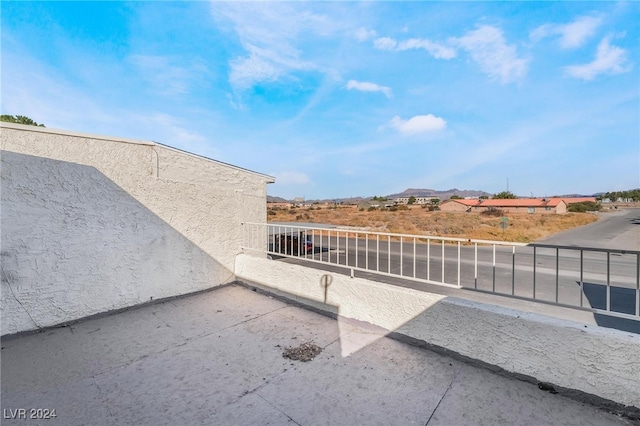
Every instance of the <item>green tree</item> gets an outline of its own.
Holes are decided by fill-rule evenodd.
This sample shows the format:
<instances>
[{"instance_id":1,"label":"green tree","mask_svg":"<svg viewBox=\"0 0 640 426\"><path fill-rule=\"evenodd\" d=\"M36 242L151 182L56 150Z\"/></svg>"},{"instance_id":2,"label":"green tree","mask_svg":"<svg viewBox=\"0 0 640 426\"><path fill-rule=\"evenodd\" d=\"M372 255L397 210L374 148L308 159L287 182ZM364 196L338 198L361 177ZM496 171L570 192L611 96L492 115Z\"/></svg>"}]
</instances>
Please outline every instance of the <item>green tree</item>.
<instances>
[{"instance_id":1,"label":"green tree","mask_svg":"<svg viewBox=\"0 0 640 426\"><path fill-rule=\"evenodd\" d=\"M464 198L458 195L453 195L449 198L453 200L459 199L463 199Z\"/></svg>"},{"instance_id":2,"label":"green tree","mask_svg":"<svg viewBox=\"0 0 640 426\"><path fill-rule=\"evenodd\" d=\"M601 205L599 203L589 202L583 202L579 203L572 203L567 207L567 211L572 212L581 212L594 211L598 211L601 209Z\"/></svg>"},{"instance_id":3,"label":"green tree","mask_svg":"<svg viewBox=\"0 0 640 426\"><path fill-rule=\"evenodd\" d=\"M439 205L440 201L440 199L438 198L432 198L430 201L431 205L435 206Z\"/></svg>"},{"instance_id":4,"label":"green tree","mask_svg":"<svg viewBox=\"0 0 640 426\"><path fill-rule=\"evenodd\" d=\"M517 197L516 195L508 191L503 191L493 196L493 199L516 199Z\"/></svg>"},{"instance_id":5,"label":"green tree","mask_svg":"<svg viewBox=\"0 0 640 426\"><path fill-rule=\"evenodd\" d=\"M26 116L16 115L17 116L9 115L0 115L0 121L19 124L27 125L31 125L41 127L46 127L42 124L39 124L30 118Z\"/></svg>"},{"instance_id":6,"label":"green tree","mask_svg":"<svg viewBox=\"0 0 640 426\"><path fill-rule=\"evenodd\" d=\"M415 203L416 201L416 197L412 195L413 196L410 196L408 200L408 204L411 205Z\"/></svg>"}]
</instances>

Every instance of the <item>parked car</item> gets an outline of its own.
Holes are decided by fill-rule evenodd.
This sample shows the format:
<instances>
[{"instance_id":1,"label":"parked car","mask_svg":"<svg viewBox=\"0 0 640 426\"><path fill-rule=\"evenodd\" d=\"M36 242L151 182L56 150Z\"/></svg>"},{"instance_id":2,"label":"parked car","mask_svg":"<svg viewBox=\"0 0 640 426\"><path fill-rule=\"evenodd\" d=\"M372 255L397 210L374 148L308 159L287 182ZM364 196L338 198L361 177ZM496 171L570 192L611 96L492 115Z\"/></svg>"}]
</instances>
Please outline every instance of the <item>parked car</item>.
<instances>
[{"instance_id":1,"label":"parked car","mask_svg":"<svg viewBox=\"0 0 640 426\"><path fill-rule=\"evenodd\" d=\"M309 254L313 253L313 247L312 236L305 231L291 230L274 230L274 232L269 235L269 250L277 253L297 255L302 254Z\"/></svg>"}]
</instances>

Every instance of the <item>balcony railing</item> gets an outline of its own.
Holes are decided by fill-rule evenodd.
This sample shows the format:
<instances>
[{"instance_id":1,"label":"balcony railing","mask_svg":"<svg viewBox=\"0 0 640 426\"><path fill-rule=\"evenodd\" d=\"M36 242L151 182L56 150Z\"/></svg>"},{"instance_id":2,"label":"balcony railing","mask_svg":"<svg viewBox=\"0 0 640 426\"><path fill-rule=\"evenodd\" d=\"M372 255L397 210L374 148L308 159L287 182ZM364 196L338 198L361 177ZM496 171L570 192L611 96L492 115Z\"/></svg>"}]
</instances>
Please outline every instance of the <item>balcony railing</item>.
<instances>
[{"instance_id":1,"label":"balcony railing","mask_svg":"<svg viewBox=\"0 0 640 426\"><path fill-rule=\"evenodd\" d=\"M244 223L244 250L265 253L273 257L295 258L307 262L343 268L353 276L357 271L456 288L462 288L590 311L601 314L640 321L640 251L636 251L507 242L373 232L354 229L257 223Z\"/></svg>"}]
</instances>

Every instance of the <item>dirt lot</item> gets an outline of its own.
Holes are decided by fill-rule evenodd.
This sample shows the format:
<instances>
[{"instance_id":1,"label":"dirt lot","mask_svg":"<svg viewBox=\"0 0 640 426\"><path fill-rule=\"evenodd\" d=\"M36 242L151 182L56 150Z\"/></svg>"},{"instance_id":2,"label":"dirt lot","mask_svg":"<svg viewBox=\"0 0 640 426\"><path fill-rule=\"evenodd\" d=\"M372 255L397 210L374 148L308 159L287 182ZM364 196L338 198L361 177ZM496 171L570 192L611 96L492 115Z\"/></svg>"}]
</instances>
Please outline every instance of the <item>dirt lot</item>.
<instances>
[{"instance_id":1,"label":"dirt lot","mask_svg":"<svg viewBox=\"0 0 640 426\"><path fill-rule=\"evenodd\" d=\"M521 242L532 242L563 231L591 223L597 220L597 216L589 213L545 214L510 213L506 215L508 224L505 230L501 229L502 216L488 216L478 213L431 212L418 206L412 206L406 210L388 211L361 211L355 206L339 206L335 208L297 208L288 210L268 209L268 222L303 222L320 223L356 227L363 230L409 234Z\"/></svg>"}]
</instances>

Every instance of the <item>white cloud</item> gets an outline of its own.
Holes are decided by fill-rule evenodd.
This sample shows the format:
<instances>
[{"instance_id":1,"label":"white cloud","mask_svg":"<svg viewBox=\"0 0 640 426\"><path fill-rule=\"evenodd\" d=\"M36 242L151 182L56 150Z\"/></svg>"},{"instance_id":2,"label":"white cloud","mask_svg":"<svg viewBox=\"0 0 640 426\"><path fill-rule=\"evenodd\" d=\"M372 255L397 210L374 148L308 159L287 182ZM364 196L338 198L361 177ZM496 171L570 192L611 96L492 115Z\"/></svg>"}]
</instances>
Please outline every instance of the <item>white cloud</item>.
<instances>
[{"instance_id":1,"label":"white cloud","mask_svg":"<svg viewBox=\"0 0 640 426\"><path fill-rule=\"evenodd\" d=\"M456 57L456 51L454 48L430 41L431 40L414 38L399 42L389 37L382 37L374 40L374 47L379 50L400 51L404 51L414 49L424 49L432 56L437 59L450 59Z\"/></svg>"},{"instance_id":2,"label":"white cloud","mask_svg":"<svg viewBox=\"0 0 640 426\"><path fill-rule=\"evenodd\" d=\"M280 171L282 172L269 173L276 178L276 183L282 185L299 185L308 184L311 182L309 176L302 172L294 171Z\"/></svg>"},{"instance_id":3,"label":"white cloud","mask_svg":"<svg viewBox=\"0 0 640 426\"><path fill-rule=\"evenodd\" d=\"M456 50L438 43L435 43L425 39L418 39L415 38L400 42L397 48L400 51L414 49L423 49L430 53L434 57L438 59L450 59L456 57Z\"/></svg>"},{"instance_id":4,"label":"white cloud","mask_svg":"<svg viewBox=\"0 0 640 426\"><path fill-rule=\"evenodd\" d=\"M581 65L576 65L564 67L566 74L573 77L585 80L591 80L601 74L618 74L626 72L630 70L630 65L627 64L627 51L618 47L609 44L610 37L605 37L599 44L597 50L595 59L589 63Z\"/></svg>"},{"instance_id":5,"label":"white cloud","mask_svg":"<svg viewBox=\"0 0 640 426\"><path fill-rule=\"evenodd\" d=\"M303 59L303 51L297 47L302 36L316 35L325 36L335 31L342 24L323 15L312 13L302 5L294 3L278 3L266 2L250 3L240 2L232 3L212 2L213 14L223 28L231 25L246 53L230 61L230 82L234 88L242 90L264 81L275 81L293 72L303 70L321 70L320 66L312 61Z\"/></svg>"},{"instance_id":6,"label":"white cloud","mask_svg":"<svg viewBox=\"0 0 640 426\"><path fill-rule=\"evenodd\" d=\"M536 41L549 36L556 35L560 35L560 45L562 48L569 49L577 48L583 45L590 37L594 35L603 20L599 17L587 16L582 16L570 23L563 25L544 24L531 32L530 37L532 40Z\"/></svg>"},{"instance_id":7,"label":"white cloud","mask_svg":"<svg viewBox=\"0 0 640 426\"><path fill-rule=\"evenodd\" d=\"M383 50L395 50L397 46L397 42L393 39L388 37L383 37L376 39L374 42L374 46L376 49Z\"/></svg>"},{"instance_id":8,"label":"white cloud","mask_svg":"<svg viewBox=\"0 0 640 426\"><path fill-rule=\"evenodd\" d=\"M401 133L407 135L412 135L422 133L432 132L442 130L446 127L446 121L443 119L430 114L426 115L421 115L415 116L407 120L403 120L398 116L393 117L390 123L390 125Z\"/></svg>"},{"instance_id":9,"label":"white cloud","mask_svg":"<svg viewBox=\"0 0 640 426\"><path fill-rule=\"evenodd\" d=\"M368 30L364 27L361 27L356 31L354 35L355 37L358 41L363 42L368 40L376 36L377 34L375 30Z\"/></svg>"},{"instance_id":10,"label":"white cloud","mask_svg":"<svg viewBox=\"0 0 640 426\"><path fill-rule=\"evenodd\" d=\"M388 99L391 95L391 89L388 87L379 85L374 83L366 82L361 82L354 80L349 80L346 86L348 90L354 89L356 90L368 92L383 92Z\"/></svg>"},{"instance_id":11,"label":"white cloud","mask_svg":"<svg viewBox=\"0 0 640 426\"><path fill-rule=\"evenodd\" d=\"M502 31L494 27L486 25L468 33L462 37L453 39L451 41L468 52L474 61L478 63L483 72L489 75L490 78L497 79L504 83L512 82L521 80L526 75L528 66L528 60L518 57L517 51L515 46L507 44L503 35Z\"/></svg>"}]
</instances>

